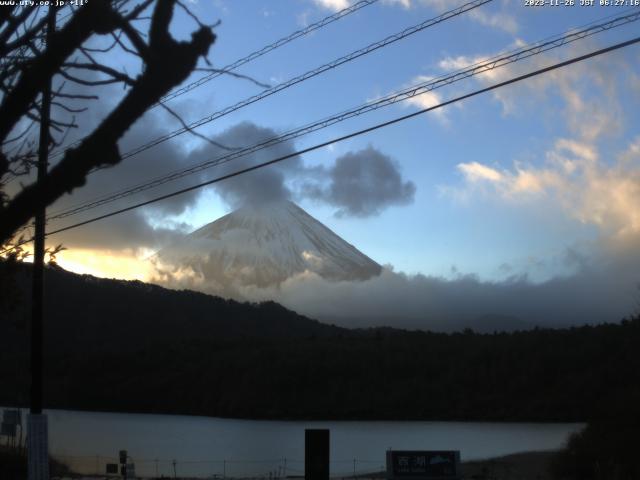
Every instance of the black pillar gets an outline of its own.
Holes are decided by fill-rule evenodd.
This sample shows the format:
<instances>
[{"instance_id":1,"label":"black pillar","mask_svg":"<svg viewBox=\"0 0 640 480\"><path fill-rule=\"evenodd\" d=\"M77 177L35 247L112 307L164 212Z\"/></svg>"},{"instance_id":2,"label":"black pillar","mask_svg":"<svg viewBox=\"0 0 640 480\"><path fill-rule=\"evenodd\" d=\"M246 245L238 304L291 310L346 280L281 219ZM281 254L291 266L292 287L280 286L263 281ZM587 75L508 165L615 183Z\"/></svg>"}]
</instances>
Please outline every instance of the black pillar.
<instances>
[{"instance_id":1,"label":"black pillar","mask_svg":"<svg viewBox=\"0 0 640 480\"><path fill-rule=\"evenodd\" d=\"M305 429L305 480L329 480L330 449L330 438L328 429Z\"/></svg>"}]
</instances>

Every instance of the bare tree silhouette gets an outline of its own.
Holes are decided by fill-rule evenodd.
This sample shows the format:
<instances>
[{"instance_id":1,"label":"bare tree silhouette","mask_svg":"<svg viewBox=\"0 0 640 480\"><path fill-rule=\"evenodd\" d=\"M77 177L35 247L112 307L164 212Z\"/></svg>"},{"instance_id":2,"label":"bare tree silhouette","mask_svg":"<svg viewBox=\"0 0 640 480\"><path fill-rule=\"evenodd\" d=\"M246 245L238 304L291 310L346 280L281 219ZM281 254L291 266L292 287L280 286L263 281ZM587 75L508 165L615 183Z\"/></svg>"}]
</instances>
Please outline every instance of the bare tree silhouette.
<instances>
[{"instance_id":1,"label":"bare tree silhouette","mask_svg":"<svg viewBox=\"0 0 640 480\"><path fill-rule=\"evenodd\" d=\"M47 15L37 7L7 6L0 10L0 245L8 245L21 227L33 217L36 211L84 184L87 176L94 169L117 164L122 159L116 143L140 117L174 87L182 83L196 68L201 57L204 61L215 38L212 25L204 25L180 0L160 0L122 1L93 0L74 9L45 45ZM121 84L128 90L120 102L106 116L98 126L67 150L47 174L45 182L25 185L11 199L6 193L5 184L16 177L26 177L35 162L35 152L30 132L40 121L41 92L49 79L55 79L51 102L69 117L52 119L49 123L49 149L60 147L71 128L76 128L75 115L83 112L98 95L70 91L68 86L81 85L85 89L108 84ZM183 10L198 24L189 41L177 41L169 32L176 6ZM127 74L118 55L110 55L117 51L140 60L140 75L133 77ZM99 36L110 37L107 47L97 48L89 42ZM140 31L140 24L148 28L146 32Z\"/></svg>"}]
</instances>

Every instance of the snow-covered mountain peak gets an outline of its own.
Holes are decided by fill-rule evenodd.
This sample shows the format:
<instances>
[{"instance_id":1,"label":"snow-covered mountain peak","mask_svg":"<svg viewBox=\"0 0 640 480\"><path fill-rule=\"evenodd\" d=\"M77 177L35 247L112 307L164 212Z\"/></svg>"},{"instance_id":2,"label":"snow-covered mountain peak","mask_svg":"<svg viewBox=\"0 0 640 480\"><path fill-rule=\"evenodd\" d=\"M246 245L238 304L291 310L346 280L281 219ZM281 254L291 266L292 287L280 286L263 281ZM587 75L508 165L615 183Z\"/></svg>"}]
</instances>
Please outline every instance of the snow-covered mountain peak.
<instances>
[{"instance_id":1,"label":"snow-covered mountain peak","mask_svg":"<svg viewBox=\"0 0 640 480\"><path fill-rule=\"evenodd\" d=\"M188 269L206 283L220 286L222 290L229 285L266 287L275 286L295 275L305 272L313 272L328 280L363 280L379 275L382 267L345 241L294 203L287 201L241 208L195 231L173 245L160 251L155 257L156 265L171 269Z\"/></svg>"}]
</instances>

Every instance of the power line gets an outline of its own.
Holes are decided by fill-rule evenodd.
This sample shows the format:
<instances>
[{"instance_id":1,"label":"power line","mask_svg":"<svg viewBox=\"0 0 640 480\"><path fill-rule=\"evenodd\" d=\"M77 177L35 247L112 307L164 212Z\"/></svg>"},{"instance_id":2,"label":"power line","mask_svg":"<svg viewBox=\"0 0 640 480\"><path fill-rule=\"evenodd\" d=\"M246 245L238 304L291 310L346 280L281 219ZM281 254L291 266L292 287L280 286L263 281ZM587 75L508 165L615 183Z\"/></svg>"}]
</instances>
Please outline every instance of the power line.
<instances>
[{"instance_id":1,"label":"power line","mask_svg":"<svg viewBox=\"0 0 640 480\"><path fill-rule=\"evenodd\" d=\"M409 36L483 5L494 0L474 0L470 2L394 34L313 69L279 84L264 90L259 93L193 122L182 128L173 131L135 148L121 155L122 160L133 156L177 136L211 122L295 85L315 77L344 64L401 40Z\"/></svg>"},{"instance_id":2,"label":"power line","mask_svg":"<svg viewBox=\"0 0 640 480\"><path fill-rule=\"evenodd\" d=\"M81 222L46 233L47 236L62 232L141 207L209 185L285 160L294 156L303 154L351 138L403 121L428 112L498 88L560 68L640 42L640 36L636 38L552 65L470 93L447 101L431 107L420 110L368 128L309 147L275 159L222 176L161 196ZM0 252L0 256L34 239L30 238L22 241Z\"/></svg>"},{"instance_id":3,"label":"power line","mask_svg":"<svg viewBox=\"0 0 640 480\"><path fill-rule=\"evenodd\" d=\"M154 104L151 108L158 106L162 102L169 101L190 91L212 80L260 57L297 39L307 35L363 8L372 5L379 0L362 0L354 4L305 27L275 41L219 69L204 76L199 79L163 96L158 103ZM52 153L54 157L66 152L68 149L73 148L81 143L83 138L72 143L64 148Z\"/></svg>"},{"instance_id":4,"label":"power line","mask_svg":"<svg viewBox=\"0 0 640 480\"><path fill-rule=\"evenodd\" d=\"M52 235L76 228L157 202L225 180L280 162L295 156L300 155L352 138L404 121L442 107L530 78L597 56L617 50L640 42L640 36L629 40L564 61L510 79L443 102L437 105L420 110L340 137L335 138L295 152L249 167L188 187L142 202L120 209L74 224L48 232L47 236Z\"/></svg>"},{"instance_id":5,"label":"power line","mask_svg":"<svg viewBox=\"0 0 640 480\"><path fill-rule=\"evenodd\" d=\"M51 215L48 220L65 218L161 185L256 152L319 130L354 117L397 103L450 84L533 56L562 46L584 38L640 19L640 10L634 13L618 17L608 22L597 24L585 29L554 37L550 40L534 43L500 56L496 56L452 73L421 83L379 99L290 131L283 134L185 169L178 170L155 179L84 203Z\"/></svg>"},{"instance_id":6,"label":"power line","mask_svg":"<svg viewBox=\"0 0 640 480\"><path fill-rule=\"evenodd\" d=\"M291 79L265 90L258 94L243 100L222 110L213 113L184 127L164 135L124 153L121 157L124 160L188 131L211 122L228 114L308 79L312 78L336 67L400 40L425 29L478 7L494 0L475 0L413 26L364 47ZM91 174L102 169L98 168L88 173Z\"/></svg>"},{"instance_id":7,"label":"power line","mask_svg":"<svg viewBox=\"0 0 640 480\"><path fill-rule=\"evenodd\" d=\"M268 88L257 94L246 98L234 104L217 111L178 129L156 138L121 155L122 161L168 140L218 119L238 110L300 83L315 77L335 68L421 31L483 5L494 0L474 0L456 8L401 31L336 59L272 87ZM90 174L101 169L97 168L88 173Z\"/></svg>"},{"instance_id":8,"label":"power line","mask_svg":"<svg viewBox=\"0 0 640 480\"><path fill-rule=\"evenodd\" d=\"M160 101L168 101L192 90L229 71L233 70L270 52L296 39L306 35L312 32L378 1L379 0L362 0L321 20L276 41L220 69L220 71L214 72L175 91L164 96Z\"/></svg>"}]
</instances>

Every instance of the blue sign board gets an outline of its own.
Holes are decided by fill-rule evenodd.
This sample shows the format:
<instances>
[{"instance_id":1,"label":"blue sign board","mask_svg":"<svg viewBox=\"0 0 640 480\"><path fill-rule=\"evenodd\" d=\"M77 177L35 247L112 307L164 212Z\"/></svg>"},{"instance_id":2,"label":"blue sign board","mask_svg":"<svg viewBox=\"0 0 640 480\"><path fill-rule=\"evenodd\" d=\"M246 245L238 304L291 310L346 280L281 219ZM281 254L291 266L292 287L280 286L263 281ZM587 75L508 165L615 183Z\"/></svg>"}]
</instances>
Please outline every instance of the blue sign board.
<instances>
[{"instance_id":1,"label":"blue sign board","mask_svg":"<svg viewBox=\"0 0 640 480\"><path fill-rule=\"evenodd\" d=\"M456 479L460 478L460 451L395 451L389 450L387 453L387 479L392 480L410 479L415 480Z\"/></svg>"}]
</instances>

